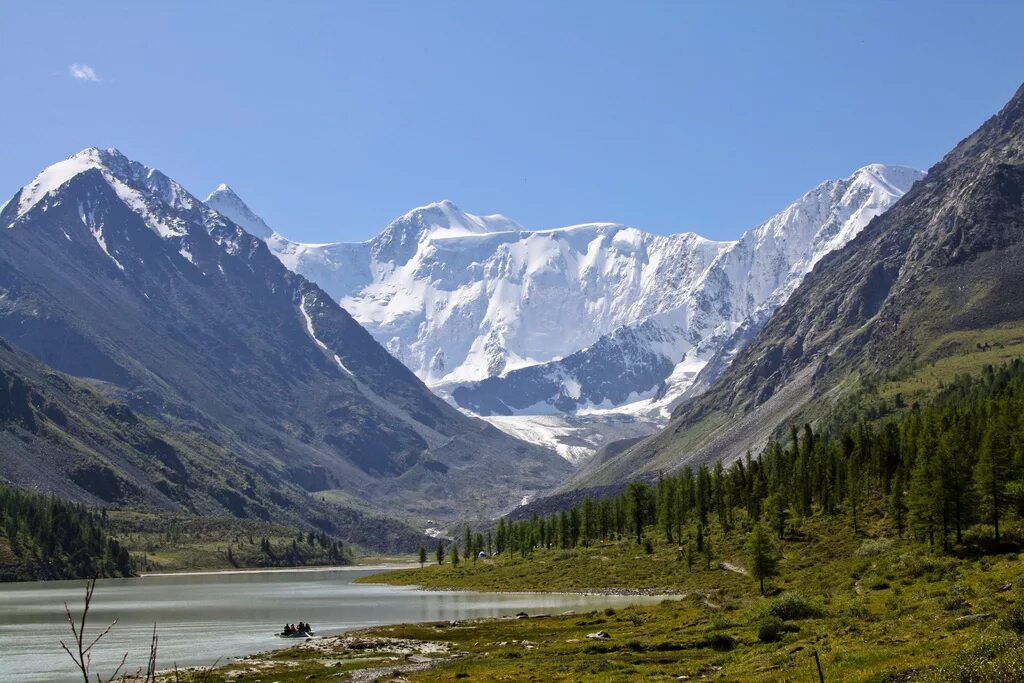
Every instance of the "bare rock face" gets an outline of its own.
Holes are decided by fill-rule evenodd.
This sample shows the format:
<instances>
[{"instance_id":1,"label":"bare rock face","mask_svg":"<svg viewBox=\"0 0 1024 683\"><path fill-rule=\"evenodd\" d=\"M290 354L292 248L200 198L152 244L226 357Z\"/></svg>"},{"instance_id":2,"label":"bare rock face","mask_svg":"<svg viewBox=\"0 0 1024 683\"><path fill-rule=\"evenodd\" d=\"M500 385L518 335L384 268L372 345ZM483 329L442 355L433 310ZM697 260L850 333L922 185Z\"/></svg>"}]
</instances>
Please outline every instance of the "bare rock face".
<instances>
[{"instance_id":1,"label":"bare rock face","mask_svg":"<svg viewBox=\"0 0 1024 683\"><path fill-rule=\"evenodd\" d=\"M823 256L783 305L766 322L703 395L679 405L667 430L581 476L583 481L598 482L657 468L739 457L750 447L755 453L770 433L801 413L854 373L866 379L963 350L949 334L1024 323L1024 86L1002 110L950 152L885 213L875 218L843 248Z\"/></svg>"},{"instance_id":2,"label":"bare rock face","mask_svg":"<svg viewBox=\"0 0 1024 683\"><path fill-rule=\"evenodd\" d=\"M219 495L232 514L268 517L276 494L293 507L304 505L292 495L298 489L321 499L327 490L391 513L440 519L471 510L483 515L512 505L525 494L557 483L569 469L555 454L522 442L462 414L434 395L322 289L286 268L265 243L196 198L171 179L112 150L88 149L43 171L0 209L0 335L54 369L84 380L143 415L184 434L196 434L219 445L218 456L231 464L185 468ZM80 477L90 494L107 501L102 473L86 469ZM137 488L155 484L152 473L124 469L116 478ZM220 469L245 472L222 482ZM238 218L256 229L258 218L243 215ZM396 232L392 240L398 249L404 238Z\"/></svg>"},{"instance_id":3,"label":"bare rock face","mask_svg":"<svg viewBox=\"0 0 1024 683\"><path fill-rule=\"evenodd\" d=\"M843 179L824 182L736 241L715 242L687 232L663 237L619 224L594 223L530 231L503 216L475 216L446 201L415 209L392 222L379 236L360 244L302 245L271 232L266 243L286 266L320 284L402 362L441 395L503 429L557 449L566 459L583 460L602 446L613 427L623 426L614 439L650 433L668 420L673 406L705 389L822 256L845 245L875 216L887 210L923 173L909 168L872 164ZM264 237L270 228L223 185L206 202L239 224ZM585 419L601 429L579 427L580 419L596 410L602 414Z\"/></svg>"}]
</instances>

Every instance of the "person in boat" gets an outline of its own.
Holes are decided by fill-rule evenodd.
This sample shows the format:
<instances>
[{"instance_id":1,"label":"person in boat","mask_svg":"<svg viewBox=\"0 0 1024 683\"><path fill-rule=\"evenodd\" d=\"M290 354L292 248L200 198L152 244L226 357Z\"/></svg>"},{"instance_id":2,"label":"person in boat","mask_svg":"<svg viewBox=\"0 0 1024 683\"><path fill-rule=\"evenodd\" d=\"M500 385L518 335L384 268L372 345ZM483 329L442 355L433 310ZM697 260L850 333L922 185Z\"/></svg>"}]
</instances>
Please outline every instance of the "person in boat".
<instances>
[{"instance_id":1,"label":"person in boat","mask_svg":"<svg viewBox=\"0 0 1024 683\"><path fill-rule=\"evenodd\" d=\"M306 631L306 627L305 623L300 621L297 626L299 634L300 633L305 633Z\"/></svg>"},{"instance_id":2,"label":"person in boat","mask_svg":"<svg viewBox=\"0 0 1024 683\"><path fill-rule=\"evenodd\" d=\"M304 627L305 627L305 631L308 635L312 633L312 628L310 624L305 622Z\"/></svg>"},{"instance_id":3,"label":"person in boat","mask_svg":"<svg viewBox=\"0 0 1024 683\"><path fill-rule=\"evenodd\" d=\"M283 629L282 634L282 635L286 636L291 635L292 631L290 625L286 623Z\"/></svg>"}]
</instances>

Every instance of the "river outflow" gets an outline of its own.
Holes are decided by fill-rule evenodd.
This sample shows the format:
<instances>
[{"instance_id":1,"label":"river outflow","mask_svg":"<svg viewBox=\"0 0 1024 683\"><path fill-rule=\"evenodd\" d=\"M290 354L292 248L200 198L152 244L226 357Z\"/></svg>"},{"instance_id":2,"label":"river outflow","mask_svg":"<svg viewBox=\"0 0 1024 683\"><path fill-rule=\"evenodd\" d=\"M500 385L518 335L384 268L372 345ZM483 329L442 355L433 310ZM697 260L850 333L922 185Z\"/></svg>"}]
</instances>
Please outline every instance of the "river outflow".
<instances>
[{"instance_id":1,"label":"river outflow","mask_svg":"<svg viewBox=\"0 0 1024 683\"><path fill-rule=\"evenodd\" d=\"M659 597L440 591L421 591L414 588L352 583L356 578L380 571L372 568L345 568L316 570L152 575L137 578L99 580L85 632L93 637L115 618L119 621L93 652L93 670L107 678L127 650L130 673L145 666L153 624L157 623L159 669L204 664L296 643L274 636L286 623L309 622L320 636L376 625L514 615L518 612L557 614L567 610L583 611L660 601ZM81 680L59 641L71 642L63 605L66 600L76 618L80 614L84 590L83 581L0 584L0 669L4 680L47 683Z\"/></svg>"}]
</instances>

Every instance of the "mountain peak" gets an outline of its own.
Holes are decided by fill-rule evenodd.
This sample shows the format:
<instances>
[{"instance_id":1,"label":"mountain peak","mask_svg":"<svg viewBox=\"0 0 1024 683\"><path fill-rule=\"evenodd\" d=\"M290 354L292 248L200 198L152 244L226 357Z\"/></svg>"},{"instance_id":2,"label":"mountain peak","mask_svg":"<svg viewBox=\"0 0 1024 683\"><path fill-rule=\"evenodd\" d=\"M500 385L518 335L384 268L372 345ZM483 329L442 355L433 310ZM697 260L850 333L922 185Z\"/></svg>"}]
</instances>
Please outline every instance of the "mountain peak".
<instances>
[{"instance_id":1,"label":"mountain peak","mask_svg":"<svg viewBox=\"0 0 1024 683\"><path fill-rule=\"evenodd\" d=\"M910 189L913 183L925 176L925 172L906 166L872 163L859 169L852 174L851 179L854 183L858 181L869 183L895 196L900 196Z\"/></svg>"},{"instance_id":2,"label":"mountain peak","mask_svg":"<svg viewBox=\"0 0 1024 683\"><path fill-rule=\"evenodd\" d=\"M252 211L231 187L225 183L221 183L205 198L204 203L254 236L265 239L273 235L274 231L270 228L262 218Z\"/></svg>"},{"instance_id":3,"label":"mountain peak","mask_svg":"<svg viewBox=\"0 0 1024 683\"><path fill-rule=\"evenodd\" d=\"M90 147L80 151L64 160L51 165L45 169L20 190L14 219L21 217L46 196L55 191L76 176L86 171L98 168L111 177L121 177L129 173L133 163L115 148L102 149L97 147Z\"/></svg>"}]
</instances>

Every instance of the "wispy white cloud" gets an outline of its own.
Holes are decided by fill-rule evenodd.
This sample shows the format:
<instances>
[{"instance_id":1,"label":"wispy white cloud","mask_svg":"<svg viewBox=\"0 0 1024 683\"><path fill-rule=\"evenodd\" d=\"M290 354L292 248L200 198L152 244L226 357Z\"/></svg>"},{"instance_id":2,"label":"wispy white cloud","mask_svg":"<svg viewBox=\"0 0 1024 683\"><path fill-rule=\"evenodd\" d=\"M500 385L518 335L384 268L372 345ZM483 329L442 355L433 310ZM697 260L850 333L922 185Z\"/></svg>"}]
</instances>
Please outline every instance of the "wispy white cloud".
<instances>
[{"instance_id":1,"label":"wispy white cloud","mask_svg":"<svg viewBox=\"0 0 1024 683\"><path fill-rule=\"evenodd\" d=\"M101 79L98 75L93 67L84 63L74 63L69 65L68 70L68 75L74 80L99 83Z\"/></svg>"}]
</instances>

